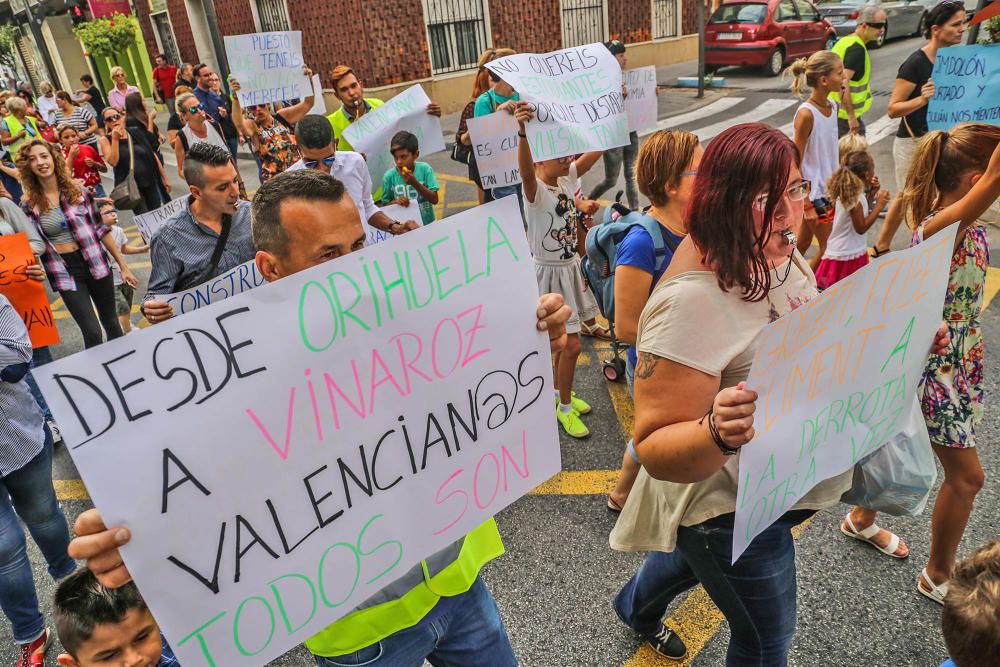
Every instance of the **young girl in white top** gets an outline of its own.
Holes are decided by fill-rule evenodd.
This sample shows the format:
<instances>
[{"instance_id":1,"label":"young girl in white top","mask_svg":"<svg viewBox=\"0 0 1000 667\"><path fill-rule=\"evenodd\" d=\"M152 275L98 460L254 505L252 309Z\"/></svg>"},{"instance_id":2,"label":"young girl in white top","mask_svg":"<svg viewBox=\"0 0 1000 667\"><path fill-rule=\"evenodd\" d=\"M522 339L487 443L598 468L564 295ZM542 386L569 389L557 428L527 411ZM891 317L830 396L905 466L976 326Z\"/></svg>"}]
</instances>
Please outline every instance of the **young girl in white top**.
<instances>
[{"instance_id":1,"label":"young girl in white top","mask_svg":"<svg viewBox=\"0 0 1000 667\"><path fill-rule=\"evenodd\" d=\"M815 272L818 286L822 291L870 263L867 246L867 232L876 221L889 200L889 191L881 189L875 177L875 167L873 158L866 152L854 152L845 156L844 163L829 180L826 186L826 193L835 203L835 214L825 253Z\"/></svg>"},{"instance_id":2,"label":"young girl in white top","mask_svg":"<svg viewBox=\"0 0 1000 667\"><path fill-rule=\"evenodd\" d=\"M826 250L833 214L833 202L825 196L825 185L838 167L838 147L837 104L827 98L831 92L841 90L844 79L844 66L840 57L831 51L819 51L808 58L796 60L785 72L793 77L790 89L799 97L808 88L812 89L809 98L799 106L794 121L794 141L801 156L801 169L803 178L811 183L811 191L806 201L803 221L798 233L798 250L803 254L809 249L814 235L819 245L819 252L809 260L810 266L815 270Z\"/></svg>"},{"instance_id":3,"label":"young girl in white top","mask_svg":"<svg viewBox=\"0 0 1000 667\"><path fill-rule=\"evenodd\" d=\"M580 188L579 178L591 168L602 155L601 151L586 153L575 160L569 157L534 162L526 137L524 124L534 116L528 103L518 103L515 114L519 124L519 165L523 189L528 240L535 261L537 282L541 293L558 292L573 311L566 325L568 340L565 349L555 355L555 387L557 391L557 419L569 436L577 438L586 437L590 432L579 416L590 412L590 406L572 391L575 368L580 349L581 323L597 316L598 308L595 298L584 281L581 270L577 235L579 210L592 203L576 196Z\"/></svg>"}]
</instances>

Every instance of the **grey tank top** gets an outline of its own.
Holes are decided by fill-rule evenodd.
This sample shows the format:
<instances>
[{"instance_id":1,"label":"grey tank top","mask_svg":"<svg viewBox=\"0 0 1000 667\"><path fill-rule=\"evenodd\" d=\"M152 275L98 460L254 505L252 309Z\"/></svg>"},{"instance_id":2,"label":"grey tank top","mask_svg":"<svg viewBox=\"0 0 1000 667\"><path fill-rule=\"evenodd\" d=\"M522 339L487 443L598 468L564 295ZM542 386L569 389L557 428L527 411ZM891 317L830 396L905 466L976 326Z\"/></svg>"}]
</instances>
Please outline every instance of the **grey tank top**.
<instances>
[{"instance_id":1,"label":"grey tank top","mask_svg":"<svg viewBox=\"0 0 1000 667\"><path fill-rule=\"evenodd\" d=\"M58 207L54 207L41 215L40 220L42 230L46 238L54 245L70 243L74 243L75 239L69 229L65 214L62 209Z\"/></svg>"}]
</instances>

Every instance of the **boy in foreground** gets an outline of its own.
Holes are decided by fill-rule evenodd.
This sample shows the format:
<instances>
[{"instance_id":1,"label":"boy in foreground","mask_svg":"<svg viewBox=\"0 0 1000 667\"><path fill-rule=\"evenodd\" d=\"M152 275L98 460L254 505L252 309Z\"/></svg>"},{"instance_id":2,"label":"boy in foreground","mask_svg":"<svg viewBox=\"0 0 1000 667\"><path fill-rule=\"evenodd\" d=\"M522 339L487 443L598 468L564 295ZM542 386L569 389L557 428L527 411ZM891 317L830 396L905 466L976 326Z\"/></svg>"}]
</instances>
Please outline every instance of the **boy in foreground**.
<instances>
[{"instance_id":1,"label":"boy in foreground","mask_svg":"<svg viewBox=\"0 0 1000 667\"><path fill-rule=\"evenodd\" d=\"M420 156L418 137L407 131L400 131L393 136L390 143L390 151L394 159L395 167L387 170L382 182L383 203L408 206L411 200L415 201L419 208L423 225L427 225L436 219L434 208L439 202L439 185L433 169L430 164L416 160Z\"/></svg>"}]
</instances>

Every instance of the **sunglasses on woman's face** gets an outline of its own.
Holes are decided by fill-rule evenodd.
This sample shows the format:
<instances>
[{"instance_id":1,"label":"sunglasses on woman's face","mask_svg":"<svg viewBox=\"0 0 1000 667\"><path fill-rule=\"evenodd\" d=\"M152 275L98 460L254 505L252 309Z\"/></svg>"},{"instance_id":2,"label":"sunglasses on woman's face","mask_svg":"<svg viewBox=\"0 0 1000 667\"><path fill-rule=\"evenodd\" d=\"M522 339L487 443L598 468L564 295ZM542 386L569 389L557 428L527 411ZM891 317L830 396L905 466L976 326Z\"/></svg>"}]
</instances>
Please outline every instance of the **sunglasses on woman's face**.
<instances>
[{"instance_id":1,"label":"sunglasses on woman's face","mask_svg":"<svg viewBox=\"0 0 1000 667\"><path fill-rule=\"evenodd\" d=\"M104 118L105 123L112 123L117 121L121 118L121 114L115 114L113 115L109 115Z\"/></svg>"},{"instance_id":2,"label":"sunglasses on woman's face","mask_svg":"<svg viewBox=\"0 0 1000 667\"><path fill-rule=\"evenodd\" d=\"M192 114L196 114L200 111L204 109L204 105L200 104L199 105L190 107L187 109L187 113Z\"/></svg>"}]
</instances>

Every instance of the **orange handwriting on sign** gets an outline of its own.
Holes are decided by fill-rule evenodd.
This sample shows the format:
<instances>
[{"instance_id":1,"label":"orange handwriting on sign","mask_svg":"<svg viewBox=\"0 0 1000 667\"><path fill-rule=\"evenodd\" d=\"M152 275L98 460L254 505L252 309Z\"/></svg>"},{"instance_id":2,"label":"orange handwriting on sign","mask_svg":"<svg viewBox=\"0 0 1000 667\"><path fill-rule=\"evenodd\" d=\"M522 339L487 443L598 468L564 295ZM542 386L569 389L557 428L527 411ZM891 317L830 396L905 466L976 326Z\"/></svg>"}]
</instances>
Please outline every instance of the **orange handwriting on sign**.
<instances>
[{"instance_id":1,"label":"orange handwriting on sign","mask_svg":"<svg viewBox=\"0 0 1000 667\"><path fill-rule=\"evenodd\" d=\"M61 342L45 290L42 282L28 278L26 268L36 261L24 232L0 237L0 292L6 296L24 321L28 330L32 346L38 348Z\"/></svg>"}]
</instances>

